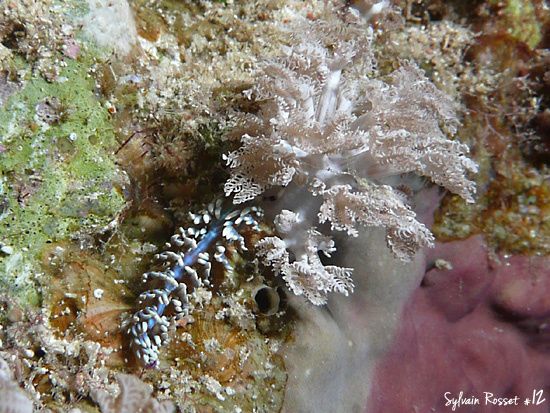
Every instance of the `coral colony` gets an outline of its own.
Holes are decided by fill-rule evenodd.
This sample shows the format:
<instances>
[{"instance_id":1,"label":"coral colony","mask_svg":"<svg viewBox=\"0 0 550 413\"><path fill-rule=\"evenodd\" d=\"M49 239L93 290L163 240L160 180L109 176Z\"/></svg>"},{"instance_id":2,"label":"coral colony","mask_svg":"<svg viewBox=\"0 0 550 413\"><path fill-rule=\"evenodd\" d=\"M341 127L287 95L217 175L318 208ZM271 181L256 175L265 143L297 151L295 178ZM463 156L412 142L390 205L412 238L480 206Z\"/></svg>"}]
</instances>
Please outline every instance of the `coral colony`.
<instances>
[{"instance_id":1,"label":"coral colony","mask_svg":"<svg viewBox=\"0 0 550 413\"><path fill-rule=\"evenodd\" d=\"M207 284L211 269L210 252L212 249L214 259L223 265L227 272L233 271L231 265L225 254L226 249L222 242L236 243L239 250L246 250L244 239L238 231L244 224L256 231L260 230L256 219L263 214L259 208L253 207L222 212L222 203L219 199L197 214L189 214L195 226L179 230L166 245L167 249L155 257L163 262L163 270L148 272L143 275L143 282L159 283L159 287L140 294L140 304L145 307L135 313L127 332L131 337L131 347L138 361L149 368L157 366L160 347L167 341L170 320L165 313L172 314L172 319L181 318L187 314L188 306L188 286L186 280L192 289ZM204 280L200 278L195 266L202 266Z\"/></svg>"},{"instance_id":2,"label":"coral colony","mask_svg":"<svg viewBox=\"0 0 550 413\"><path fill-rule=\"evenodd\" d=\"M263 62L255 86L244 94L259 103L259 112L243 114L241 125L235 130L241 141L241 148L222 156L232 172L224 187L226 196L232 196L235 205L250 201L269 190L279 189L265 206L279 236L264 237L256 245L256 253L283 278L293 293L305 296L312 304L323 305L331 291L347 295L353 291L352 269L324 263L336 249L334 240L322 230L341 231L353 237L358 235L358 225L385 227L387 245L398 259L408 260L422 247L433 245L433 235L427 227L415 219L401 175L412 173L425 177L472 202L476 184L466 178L468 173L477 171L477 165L467 157L468 147L446 137L455 134L459 124L454 101L436 88L414 64L402 61L401 67L381 80L377 71L372 45L372 29L365 30L357 19L343 26L341 21L333 22L300 20L293 28L291 46L284 47L282 56ZM195 224L211 225L200 229L190 228L172 236L169 248L184 247L184 252L167 251L158 256L165 262L164 271L144 274L144 281L159 280L163 286L143 293L140 298L145 307L134 315L129 331L136 356L146 365L156 365L160 346L166 341L169 321L164 314L168 308L176 317L185 314L188 305L187 286L183 281L184 274L195 288L201 282L193 265L201 264L207 277L210 269L208 249L215 245L215 259L231 269L218 240L237 241L244 250L243 237L235 230L242 223L258 228L254 216L260 216L260 210L255 208L221 214L219 203L199 214L191 216Z\"/></svg>"},{"instance_id":3,"label":"coral colony","mask_svg":"<svg viewBox=\"0 0 550 413\"><path fill-rule=\"evenodd\" d=\"M257 246L266 264L273 266L295 294L305 296L314 304L325 304L328 292L348 293L352 291L351 269L323 264L319 255L329 256L335 249L333 240L318 229L318 224L329 223L331 231L342 231L353 237L358 235L358 225L385 227L388 246L398 259L409 260L419 248L433 245L433 236L427 227L415 219L415 214L409 205L406 192L395 187L401 174L412 173L428 178L472 203L476 185L466 177L467 172L477 172L477 165L467 157L468 147L445 136L455 134L459 124L454 101L435 87L414 63L402 62L401 67L381 80L377 71L372 42L372 29L365 30L358 20L348 23L319 21L311 22L303 19L293 28L292 45L284 48L280 57L264 62L255 85L247 94L261 105L258 113L245 115L240 130L242 148L223 156L232 173L225 185L225 192L237 204L252 200L270 188L279 190L270 206L265 205L267 218L269 209L274 210L273 222L280 236L262 238Z\"/></svg>"}]
</instances>

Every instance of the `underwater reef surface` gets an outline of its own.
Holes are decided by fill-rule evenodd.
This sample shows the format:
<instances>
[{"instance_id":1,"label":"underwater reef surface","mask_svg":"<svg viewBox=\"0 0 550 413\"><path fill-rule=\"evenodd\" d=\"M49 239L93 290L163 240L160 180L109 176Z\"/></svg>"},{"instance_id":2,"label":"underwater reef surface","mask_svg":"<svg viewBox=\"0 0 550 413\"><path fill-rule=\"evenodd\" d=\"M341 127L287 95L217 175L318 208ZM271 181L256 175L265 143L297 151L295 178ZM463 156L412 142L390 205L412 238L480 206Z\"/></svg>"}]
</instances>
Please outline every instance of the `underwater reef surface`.
<instances>
[{"instance_id":1,"label":"underwater reef surface","mask_svg":"<svg viewBox=\"0 0 550 413\"><path fill-rule=\"evenodd\" d=\"M0 395L0 411L145 412L357 412L446 411L444 392L472 394L487 391L498 397L528 396L537 388L550 400L549 310L550 186L548 178L550 107L550 14L543 0L409 1L312 1L20 0L0 2ZM258 192L285 182L297 167L302 174L276 203L277 190L253 200L268 212L257 231L242 230L245 251L227 245L225 252L233 271L228 273L222 263L212 261L209 283L189 290L187 312L171 319L156 369L138 364L126 333L129 321L141 308L140 293L160 285L141 282L143 273L170 270L159 256L174 233L194 237L197 217L189 215L224 197L224 184L240 182L221 156L240 153L242 134L265 133L273 140L289 130L308 130L309 135L292 147L265 139L245 173L270 166ZM363 146L307 156L318 136L311 121L284 129L289 100L318 92L328 79L308 73L307 59L320 69L373 88L385 98L393 97L403 107L384 119L401 140L408 128L418 135L441 134L439 141L466 150L479 171L452 182L476 182L474 203L407 175L388 178L366 174L348 158ZM382 185L395 203L396 221L374 202L383 222L397 222L395 233L354 225L372 217L360 208L349 214L351 202L360 205L376 194L373 183ZM375 111L361 93L350 108L344 86L334 124L342 143L351 128L345 119ZM405 104L419 97L392 83L397 73L417 74L415 85L427 84L425 106ZM294 79L287 70L301 70L308 87L294 89L257 87L268 77ZM312 268L338 272L325 276L322 289L307 281L319 274L301 266L295 252L305 252ZM409 161L415 147L395 142L381 158ZM440 98L453 109L453 129L445 116L436 123L429 103ZM328 27L335 35L307 45L315 36L296 35L298 22L305 28ZM295 279L284 279L265 263L267 250L273 266L289 249L283 265L297 270ZM327 199L315 201L303 184L317 172L328 186L316 189ZM340 37L358 48L340 61L332 40ZM386 240L400 240L410 263L394 258ZM408 217L422 230L422 237L410 240L403 218ZM256 249L261 238L299 243ZM444 167L431 176L454 189ZM312 230L321 205L329 223ZM276 105L250 91L268 91L279 98ZM420 171L425 164L399 168L397 160L391 172ZM521 406L515 411L548 411L548 402L540 406ZM483 409L465 406L457 411L512 411L490 406ZM360 49L366 59L367 73L353 60ZM366 195L346 189L358 177ZM295 292L312 291L319 307ZM293 66L281 68L281 55L292 56ZM381 133L377 124L366 123L371 133ZM335 107L328 92L324 108ZM465 154L456 150L453 159L465 160ZM433 121L423 129L423 116ZM279 104L277 117L268 112ZM211 218L198 217L207 227ZM254 180L245 184L255 192ZM435 249L423 248L435 240Z\"/></svg>"}]
</instances>

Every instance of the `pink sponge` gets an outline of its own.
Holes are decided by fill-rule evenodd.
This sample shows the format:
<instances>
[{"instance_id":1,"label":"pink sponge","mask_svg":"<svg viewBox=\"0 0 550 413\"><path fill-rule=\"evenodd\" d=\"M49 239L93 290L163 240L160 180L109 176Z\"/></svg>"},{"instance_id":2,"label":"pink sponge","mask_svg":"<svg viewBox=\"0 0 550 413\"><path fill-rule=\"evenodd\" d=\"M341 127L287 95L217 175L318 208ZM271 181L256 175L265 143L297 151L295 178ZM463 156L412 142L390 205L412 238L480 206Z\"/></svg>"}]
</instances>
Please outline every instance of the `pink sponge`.
<instances>
[{"instance_id":1,"label":"pink sponge","mask_svg":"<svg viewBox=\"0 0 550 413\"><path fill-rule=\"evenodd\" d=\"M390 350L376 368L367 410L371 413L382 412L452 412L451 398L458 399L462 391L462 401L478 399L480 403L473 405L463 404L455 411L464 412L548 412L550 404L550 294L550 262L549 258L516 256L498 265L489 262L482 238L478 236L466 240L438 245L431 255L433 259L443 259L453 265L451 270L430 269L426 274L421 287L417 289L404 309L400 327ZM486 402L486 393L493 393L493 398L518 398L517 405L503 407ZM538 406L524 405L525 398L532 398L535 390L543 390L546 401Z\"/></svg>"}]
</instances>

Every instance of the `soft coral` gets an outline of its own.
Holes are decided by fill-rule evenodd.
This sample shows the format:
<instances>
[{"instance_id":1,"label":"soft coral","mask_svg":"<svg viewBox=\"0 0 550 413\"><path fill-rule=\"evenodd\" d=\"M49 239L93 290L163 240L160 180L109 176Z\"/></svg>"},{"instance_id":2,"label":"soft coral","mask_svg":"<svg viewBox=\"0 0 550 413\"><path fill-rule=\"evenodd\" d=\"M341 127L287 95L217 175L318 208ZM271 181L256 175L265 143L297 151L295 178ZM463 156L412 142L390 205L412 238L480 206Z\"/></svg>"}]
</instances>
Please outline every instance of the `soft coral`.
<instances>
[{"instance_id":1,"label":"soft coral","mask_svg":"<svg viewBox=\"0 0 550 413\"><path fill-rule=\"evenodd\" d=\"M289 204L284 199L289 193L299 202L288 208L300 216L279 242L271 239L260 244L266 262L275 265L294 292L305 295L316 304L324 303L326 293L335 289L347 294L353 287L349 279L350 269L323 265L318 254L325 251L309 241L320 236L316 221L329 222L332 230L344 231L356 237L358 224L385 227L387 243L397 258L408 261L420 247L433 245L433 237L429 230L417 220L402 191L385 184L388 177L411 172L425 176L472 203L476 185L467 178L467 172L477 172L477 164L467 157L468 147L447 137L455 133L459 124L456 113L458 105L430 82L419 68L407 61L383 80L378 78L372 46L373 30L335 17L330 21L300 21L296 26L292 46L284 48L282 56L264 63L254 88L247 93L259 103L259 113L247 115L240 131L242 147L224 156L232 174L225 185L226 196L234 195L234 203L249 201L273 187L286 188L277 195L280 206ZM274 255L287 258L284 266L268 258ZM342 289L328 288L337 280L346 281ZM311 197L322 197L322 202L306 202ZM294 254L284 255L282 247ZM306 210L306 204L317 209Z\"/></svg>"}]
</instances>

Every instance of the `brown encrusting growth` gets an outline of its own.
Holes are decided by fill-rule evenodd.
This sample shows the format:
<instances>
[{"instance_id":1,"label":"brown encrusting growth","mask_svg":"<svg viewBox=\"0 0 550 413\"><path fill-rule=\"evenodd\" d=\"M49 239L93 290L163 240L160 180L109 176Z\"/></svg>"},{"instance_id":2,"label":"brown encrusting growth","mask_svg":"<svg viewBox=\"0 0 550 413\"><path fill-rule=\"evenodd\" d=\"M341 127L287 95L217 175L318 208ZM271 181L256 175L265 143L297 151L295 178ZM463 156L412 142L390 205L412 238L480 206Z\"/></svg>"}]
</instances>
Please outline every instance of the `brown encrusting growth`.
<instances>
[{"instance_id":1,"label":"brown encrusting growth","mask_svg":"<svg viewBox=\"0 0 550 413\"><path fill-rule=\"evenodd\" d=\"M467 106L467 115L460 135L474 148L481 172L477 180L479 191L476 204L467 206L451 196L444 199L442 207L437 213L434 234L441 240L461 239L480 232L485 235L491 248L497 252L516 254L548 254L550 250L550 225L548 219L549 185L547 177L548 167L545 159L548 137L544 127L545 114L548 107L545 78L548 54L543 48L547 42L549 13L540 7L540 2L521 2L525 15L510 25L512 1L501 3L498 14L491 3L482 13L478 7L475 27L479 33L465 50L463 67L468 75L462 78L460 88ZM537 31L528 38L522 36L532 31Z\"/></svg>"}]
</instances>

